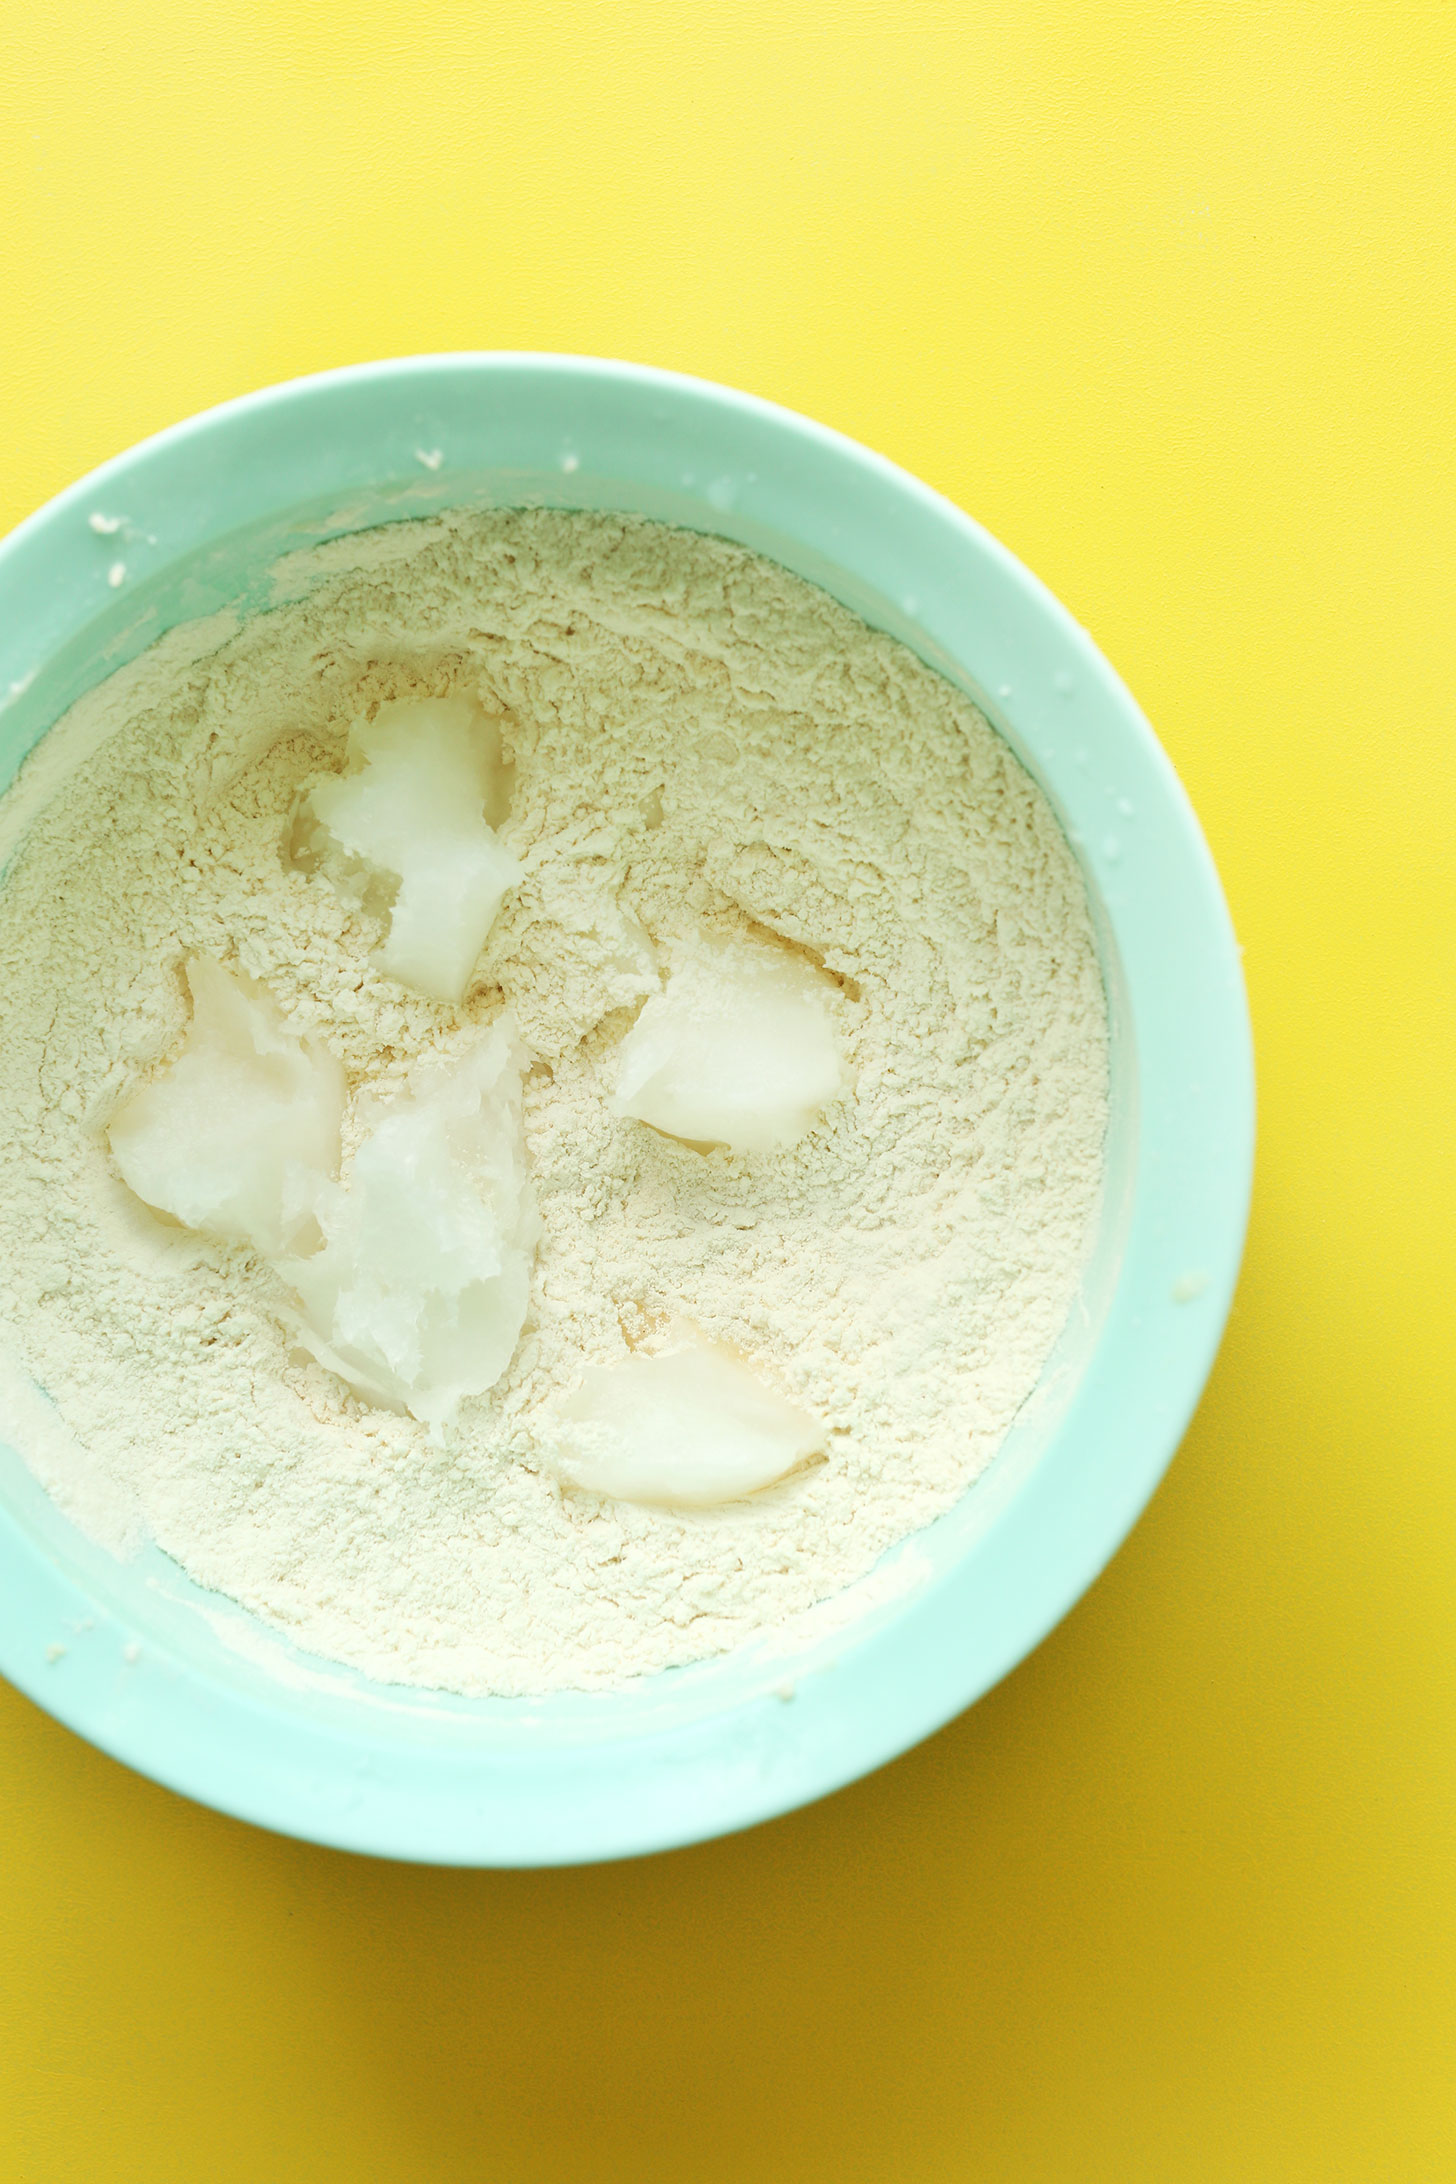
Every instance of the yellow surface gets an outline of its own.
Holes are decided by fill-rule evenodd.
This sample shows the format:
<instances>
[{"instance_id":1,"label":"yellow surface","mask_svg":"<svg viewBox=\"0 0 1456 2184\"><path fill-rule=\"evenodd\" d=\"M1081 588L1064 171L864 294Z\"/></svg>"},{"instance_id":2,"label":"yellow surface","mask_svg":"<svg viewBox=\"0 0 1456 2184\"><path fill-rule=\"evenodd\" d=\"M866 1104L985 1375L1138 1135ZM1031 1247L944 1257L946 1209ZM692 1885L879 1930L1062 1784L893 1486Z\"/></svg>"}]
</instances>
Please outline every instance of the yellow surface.
<instances>
[{"instance_id":1,"label":"yellow surface","mask_svg":"<svg viewBox=\"0 0 1456 2184\"><path fill-rule=\"evenodd\" d=\"M1262 1163L1246 1281L1208 1401L1152 1512L1092 1596L1008 1684L924 1749L825 1805L736 1840L636 1865L551 1875L446 1874L353 1860L266 1837L129 1777L7 1691L0 1696L0 2184L1292 2184L1456 2179L1452 1337L1456 666L1456 346L1452 131L1456 6L885 0L419 0L4 3L0 519L14 520L88 466L185 413L279 377L395 351L509 345L614 353L738 382L839 425L940 485L1025 557L1088 624L1148 707L1204 817L1246 946L1262 1071Z\"/></svg>"}]
</instances>

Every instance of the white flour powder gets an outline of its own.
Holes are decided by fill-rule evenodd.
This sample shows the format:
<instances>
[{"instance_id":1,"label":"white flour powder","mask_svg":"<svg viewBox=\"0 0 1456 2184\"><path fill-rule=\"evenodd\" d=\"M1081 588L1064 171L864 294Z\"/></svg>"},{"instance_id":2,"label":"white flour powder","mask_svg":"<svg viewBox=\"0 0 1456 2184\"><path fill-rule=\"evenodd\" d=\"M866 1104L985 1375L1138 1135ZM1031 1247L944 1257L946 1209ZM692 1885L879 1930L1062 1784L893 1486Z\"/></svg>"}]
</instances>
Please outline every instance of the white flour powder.
<instances>
[{"instance_id":1,"label":"white flour powder","mask_svg":"<svg viewBox=\"0 0 1456 2184\"><path fill-rule=\"evenodd\" d=\"M1106 1103L1106 1021L1081 879L1045 800L970 703L903 649L782 569L723 543L625 519L528 511L398 525L285 562L271 613L177 631L74 708L0 808L0 1248L0 1309L13 1353L59 1414L24 1440L39 1476L80 1521L118 1536L126 1508L195 1578L246 1605L305 1647L396 1682L500 1694L609 1683L768 1635L869 1571L882 1552L952 1504L989 1458L1033 1385L1073 1301L1099 1192ZM527 1134L544 1230L526 1329L508 1375L439 1443L412 1419L365 1406L288 1343L275 1278L255 1257L165 1227L130 1198L112 1169L103 1130L119 1098L175 1049L186 1017L181 962L194 951L239 965L343 1059L352 1090L395 1083L423 1051L455 1051L509 1003L528 1051ZM376 699L467 692L498 717L516 773L505 840L524 865L459 1010L411 996L376 969L379 922L286 857L293 816L309 780L341 763L347 723ZM855 1091L792 1150L755 1158L694 1151L608 1112L616 1048L649 986L627 911L664 950L692 923L727 932L761 925L814 952L830 971ZM679 1320L742 1348L762 1377L830 1427L828 1459L747 1503L690 1514L601 1501L563 1488L540 1455L550 1399Z\"/></svg>"}]
</instances>

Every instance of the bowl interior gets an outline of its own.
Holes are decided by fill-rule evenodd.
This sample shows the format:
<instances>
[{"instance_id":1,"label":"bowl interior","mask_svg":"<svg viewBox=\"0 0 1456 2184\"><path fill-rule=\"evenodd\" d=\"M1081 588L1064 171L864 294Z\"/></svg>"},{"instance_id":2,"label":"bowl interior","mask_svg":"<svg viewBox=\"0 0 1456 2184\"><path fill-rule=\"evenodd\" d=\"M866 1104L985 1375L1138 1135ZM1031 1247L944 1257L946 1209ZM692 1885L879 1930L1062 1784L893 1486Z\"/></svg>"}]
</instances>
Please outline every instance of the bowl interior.
<instances>
[{"instance_id":1,"label":"bowl interior","mask_svg":"<svg viewBox=\"0 0 1456 2184\"><path fill-rule=\"evenodd\" d=\"M1087 876L1111 1013L1112 1106L1103 1212L1079 1299L1037 1391L991 1466L957 1505L835 1605L818 1639L791 1657L760 1645L613 1692L477 1701L386 1686L298 1652L235 1604L203 1591L154 1547L124 1564L78 1534L7 1446L0 1463L0 1667L64 1719L145 1771L244 1816L350 1847L468 1862L526 1863L621 1854L738 1826L837 1785L922 1735L993 1682L1062 1614L1121 1538L1172 1452L1209 1366L1233 1287L1247 1196L1253 1103L1241 980L1217 881L1178 783L1126 692L1062 608L983 532L902 472L802 419L701 383L578 359L431 358L301 381L178 427L73 488L0 547L0 787L72 701L176 623L268 601L270 571L284 553L354 530L468 504L618 509L725 536L780 561L903 641L976 699L1053 801Z\"/></svg>"}]
</instances>

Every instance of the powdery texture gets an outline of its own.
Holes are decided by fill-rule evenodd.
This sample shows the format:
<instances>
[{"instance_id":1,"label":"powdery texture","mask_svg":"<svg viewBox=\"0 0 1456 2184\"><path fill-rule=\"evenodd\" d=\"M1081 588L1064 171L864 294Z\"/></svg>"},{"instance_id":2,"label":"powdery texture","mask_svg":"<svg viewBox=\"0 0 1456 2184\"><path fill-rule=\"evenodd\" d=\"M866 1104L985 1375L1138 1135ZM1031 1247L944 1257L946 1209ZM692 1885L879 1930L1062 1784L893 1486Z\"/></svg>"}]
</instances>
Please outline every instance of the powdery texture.
<instances>
[{"instance_id":1,"label":"powdery texture","mask_svg":"<svg viewBox=\"0 0 1456 2184\"><path fill-rule=\"evenodd\" d=\"M499 1694L607 1684L787 1630L963 1494L1031 1392L1073 1300L1099 1194L1106 1105L1106 1016L1080 873L1045 799L971 704L909 653L779 567L724 543L633 520L539 511L455 515L344 540L282 564L272 612L175 632L72 709L0 809L0 839L21 837L0 900L0 1307L14 1350L56 1406L56 1430L26 1433L32 1464L66 1508L120 1543L137 1517L193 1577L246 1605L304 1647L395 1682ZM195 952L238 964L343 1059L352 1093L390 1088L422 1052L455 1053L509 1004L529 1054L526 1127L543 1227L526 1330L508 1375L445 1436L351 1398L336 1378L289 1346L276 1280L254 1256L165 1228L115 1177L103 1130L119 1099L176 1048L186 1018L181 963ZM378 699L449 692L472 694L499 720L515 783L502 838L524 865L460 1008L412 997L377 969L380 921L287 861L289 833L309 782L341 766L348 722ZM824 963L855 1088L801 1143L766 1157L696 1152L610 1113L616 1049L654 978L641 927L663 956L692 924L725 934L765 928ZM563 1486L543 1459L552 1408L583 1370L660 1344L674 1321L740 1347L766 1381L829 1425L829 1458L748 1503L690 1514L605 1502Z\"/></svg>"}]
</instances>

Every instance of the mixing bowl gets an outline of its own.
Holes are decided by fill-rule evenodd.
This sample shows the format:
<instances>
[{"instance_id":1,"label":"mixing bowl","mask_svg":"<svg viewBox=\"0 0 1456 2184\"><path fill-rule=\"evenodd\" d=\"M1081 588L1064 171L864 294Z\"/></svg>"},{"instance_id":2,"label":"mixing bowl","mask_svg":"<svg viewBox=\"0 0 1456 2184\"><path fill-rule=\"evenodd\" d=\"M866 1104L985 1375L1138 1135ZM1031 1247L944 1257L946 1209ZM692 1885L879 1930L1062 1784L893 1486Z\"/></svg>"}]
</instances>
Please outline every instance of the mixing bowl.
<instances>
[{"instance_id":1,"label":"mixing bowl","mask_svg":"<svg viewBox=\"0 0 1456 2184\"><path fill-rule=\"evenodd\" d=\"M644 1852L739 1828L829 1792L923 1738L1006 1674L1081 1595L1133 1523L1179 1441L1210 1368L1232 1298L1253 1162L1253 1065L1238 954L1212 862L1179 782L1128 692L1069 614L1014 558L956 508L887 461L801 417L729 389L638 367L562 356L463 354L385 362L301 380L223 406L145 442L63 493L0 545L0 787L74 699L175 624L222 608L265 605L268 569L282 553L342 533L465 504L620 509L724 536L777 559L903 641L977 700L1048 794L1081 860L1092 902L1111 1014L1112 1095L1106 1190L1081 1296L1039 1386L992 1464L952 1510L888 1559L857 1615L794 1659L753 1648L611 1692L473 1701L388 1686L297 1653L239 1608L198 1588L153 1547L122 1563L76 1532L9 1448L0 1451L0 1670L60 1720L136 1769L220 1809L308 1839L399 1858L482 1865L567 1863Z\"/></svg>"}]
</instances>

